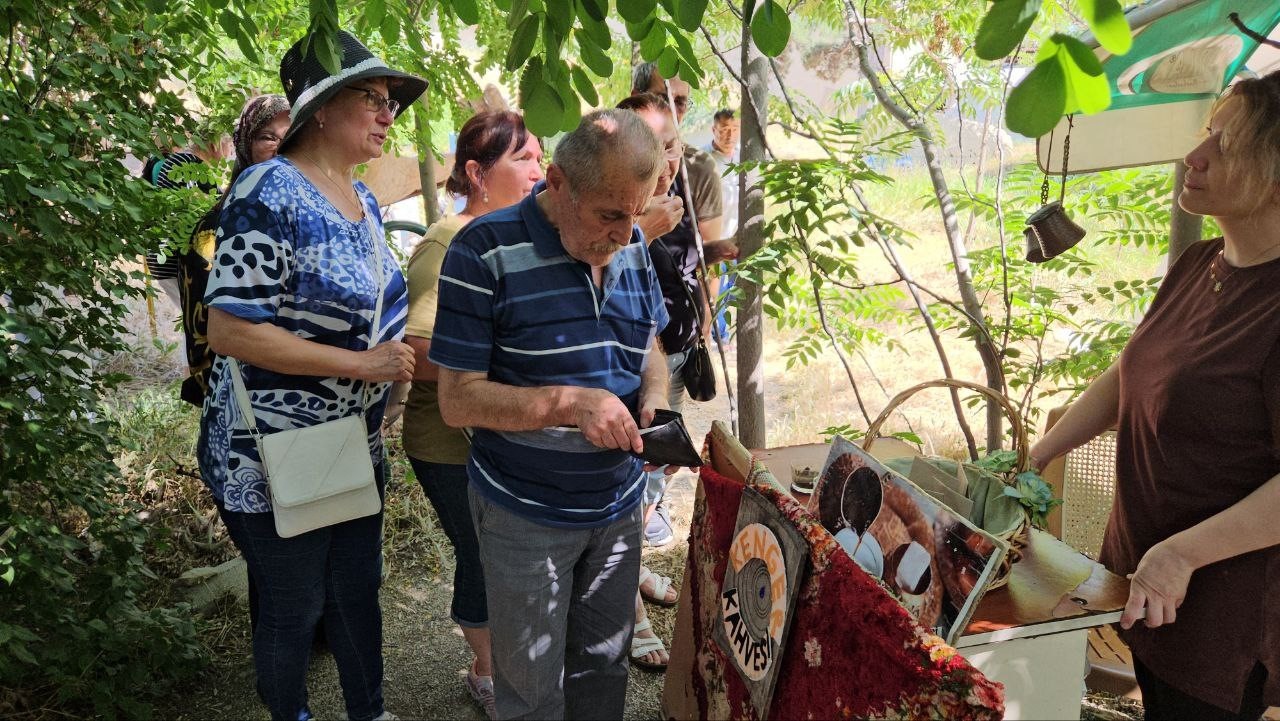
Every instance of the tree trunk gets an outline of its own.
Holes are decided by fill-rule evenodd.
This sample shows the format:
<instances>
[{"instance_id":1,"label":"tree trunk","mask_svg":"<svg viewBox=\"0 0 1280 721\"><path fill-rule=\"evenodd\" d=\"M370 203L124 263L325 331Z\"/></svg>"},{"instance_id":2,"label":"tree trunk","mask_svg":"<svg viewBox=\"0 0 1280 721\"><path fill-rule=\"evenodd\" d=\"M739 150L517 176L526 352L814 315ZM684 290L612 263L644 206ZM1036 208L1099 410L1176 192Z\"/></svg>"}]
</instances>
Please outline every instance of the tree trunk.
<instances>
[{"instance_id":1,"label":"tree trunk","mask_svg":"<svg viewBox=\"0 0 1280 721\"><path fill-rule=\"evenodd\" d=\"M426 106L427 100L424 96L421 100L422 106L414 108L414 118L417 141L417 154L419 161L418 165L424 213L425 224L430 226L439 220L440 214L437 199L434 159L429 122L426 115Z\"/></svg>"},{"instance_id":2,"label":"tree trunk","mask_svg":"<svg viewBox=\"0 0 1280 721\"><path fill-rule=\"evenodd\" d=\"M762 288L740 276L738 282L742 290L741 304L736 320L739 418L739 439L748 448L767 448L764 387ZM745 163L765 160L765 141L768 62L753 45L749 24L755 2L748 0L745 4L741 48L741 66L745 85L741 94L741 161ZM749 173L739 173L739 246L741 258L748 257L761 248L764 242L764 207L763 190L758 181L748 186Z\"/></svg>"},{"instance_id":3,"label":"tree trunk","mask_svg":"<svg viewBox=\"0 0 1280 721\"><path fill-rule=\"evenodd\" d=\"M1171 266L1189 246L1200 240L1202 235L1203 220L1202 216L1191 214L1182 209L1179 204L1179 198L1183 188L1186 170L1185 164L1179 161L1174 163L1174 170L1171 206L1171 222L1168 253L1168 265Z\"/></svg>"},{"instance_id":4,"label":"tree trunk","mask_svg":"<svg viewBox=\"0 0 1280 721\"><path fill-rule=\"evenodd\" d=\"M946 234L953 259L957 284L965 310L972 324L985 328L985 314L973 282L966 248L960 232L955 206L949 190L931 133L922 122L916 131L919 144L923 151L935 194L938 200ZM982 334L978 332L974 340L977 351L986 371L986 385L1003 394L1003 371L992 343ZM1000 449L1003 444L1003 415L1001 407L995 401L986 400L987 432L986 446L988 453Z\"/></svg>"},{"instance_id":5,"label":"tree trunk","mask_svg":"<svg viewBox=\"0 0 1280 721\"><path fill-rule=\"evenodd\" d=\"M853 3L846 0L845 5L848 34L858 56L860 70L868 81L880 105L916 138L923 153L935 195L938 200L964 310L970 323L975 326L974 343L985 370L987 386L1003 394L1003 373L994 344L987 334L985 313L973 282L964 239L961 234L954 202L944 175L935 140L929 127L914 111L910 111L892 97L881 81L870 60L866 38ZM989 452L1001 449L1003 440L1003 416L1000 406L993 401L987 401L987 434L986 447Z\"/></svg>"}]
</instances>

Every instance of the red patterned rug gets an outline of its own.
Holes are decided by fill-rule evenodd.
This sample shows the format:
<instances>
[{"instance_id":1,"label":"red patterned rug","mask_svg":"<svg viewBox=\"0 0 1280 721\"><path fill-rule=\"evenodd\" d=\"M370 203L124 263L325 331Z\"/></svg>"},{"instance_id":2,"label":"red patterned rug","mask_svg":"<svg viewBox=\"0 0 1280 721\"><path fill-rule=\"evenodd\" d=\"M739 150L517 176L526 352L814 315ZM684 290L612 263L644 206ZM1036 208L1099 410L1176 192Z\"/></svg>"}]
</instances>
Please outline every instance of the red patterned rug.
<instances>
[{"instance_id":1,"label":"red patterned rug","mask_svg":"<svg viewBox=\"0 0 1280 721\"><path fill-rule=\"evenodd\" d=\"M895 718L1000 719L1003 714L1003 687L982 675L938 637L921 629L901 605L859 568L820 524L794 500L765 485L752 486L780 509L809 542L811 567L803 578L781 659L782 669L766 716L771 719ZM712 630L720 622L718 596L724 576L744 484L724 477L705 464L701 469L703 495L695 508L685 577L692 614L692 688L699 718L758 719L744 680L713 637Z\"/></svg>"}]
</instances>

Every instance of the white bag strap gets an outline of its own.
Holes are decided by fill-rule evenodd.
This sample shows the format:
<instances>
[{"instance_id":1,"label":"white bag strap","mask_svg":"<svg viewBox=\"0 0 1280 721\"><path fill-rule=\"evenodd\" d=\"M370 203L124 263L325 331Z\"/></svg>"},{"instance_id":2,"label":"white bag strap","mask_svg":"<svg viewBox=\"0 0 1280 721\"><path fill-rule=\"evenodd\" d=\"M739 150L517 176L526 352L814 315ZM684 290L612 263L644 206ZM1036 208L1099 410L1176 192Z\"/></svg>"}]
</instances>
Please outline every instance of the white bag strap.
<instances>
[{"instance_id":1,"label":"white bag strap","mask_svg":"<svg viewBox=\"0 0 1280 721\"><path fill-rule=\"evenodd\" d=\"M374 258L373 263L376 280L375 285L375 307L367 347L372 348L377 344L381 330L381 317L385 295L383 265L382 241L367 211L365 215L366 226L370 233L370 239ZM227 355L226 359L232 379L234 394L249 431L257 443L261 441L252 407L251 400L244 382L242 370L236 358ZM374 384L365 381L361 399L362 409L367 412L369 388Z\"/></svg>"}]
</instances>

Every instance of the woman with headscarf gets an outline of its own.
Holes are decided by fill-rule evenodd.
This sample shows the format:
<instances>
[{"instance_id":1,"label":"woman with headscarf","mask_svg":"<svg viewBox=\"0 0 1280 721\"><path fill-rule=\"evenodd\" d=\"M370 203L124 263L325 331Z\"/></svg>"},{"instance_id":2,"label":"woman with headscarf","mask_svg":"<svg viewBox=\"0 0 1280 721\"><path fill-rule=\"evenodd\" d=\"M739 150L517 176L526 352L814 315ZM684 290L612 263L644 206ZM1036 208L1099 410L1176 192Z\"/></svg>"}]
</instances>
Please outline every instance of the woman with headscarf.
<instances>
[{"instance_id":1,"label":"woman with headscarf","mask_svg":"<svg viewBox=\"0 0 1280 721\"><path fill-rule=\"evenodd\" d=\"M269 94L250 98L245 104L235 127L233 138L235 158L227 189L215 204L198 222L192 232L188 251L180 258L179 279L180 302L189 372L181 387L181 399L201 408L208 391L213 357L207 342L208 313L203 301L213 258L218 221L232 186L247 168L275 157L279 143L289 126L289 102L284 96ZM251 591L250 598L251 617L256 617L256 599Z\"/></svg>"},{"instance_id":2,"label":"woman with headscarf","mask_svg":"<svg viewBox=\"0 0 1280 721\"><path fill-rule=\"evenodd\" d=\"M199 450L202 477L225 510L223 517L233 540L244 556L259 591L259 622L252 641L259 690L274 720L310 719L305 681L315 624L323 618L326 640L336 662L348 719L392 719L383 702L382 616L380 608L382 504L366 515L282 536L272 513L288 518L282 507L275 508L256 438L362 417L377 497L383 496L386 476L381 431L389 382L410 382L414 366L413 349L402 341L407 303L406 282L384 239L378 203L365 185L353 179L354 167L380 156L396 114L426 91L426 81L392 69L348 33L338 31L340 67L331 74L315 55L320 41L293 45L281 61L281 80L291 105L291 120L276 157L243 173L231 190L220 217L217 248L205 301L209 308L209 345L217 353L202 419ZM358 478L326 479L329 485L343 488L360 482Z\"/></svg>"}]
</instances>

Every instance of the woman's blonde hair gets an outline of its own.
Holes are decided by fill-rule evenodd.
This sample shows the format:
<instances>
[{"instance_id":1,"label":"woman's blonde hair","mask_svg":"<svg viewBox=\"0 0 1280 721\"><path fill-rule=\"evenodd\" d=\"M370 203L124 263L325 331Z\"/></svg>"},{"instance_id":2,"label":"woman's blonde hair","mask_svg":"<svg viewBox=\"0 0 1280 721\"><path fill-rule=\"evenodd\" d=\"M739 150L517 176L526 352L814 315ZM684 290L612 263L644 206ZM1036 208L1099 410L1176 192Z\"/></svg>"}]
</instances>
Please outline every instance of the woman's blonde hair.
<instances>
[{"instance_id":1,"label":"woman's blonde hair","mask_svg":"<svg viewBox=\"0 0 1280 721\"><path fill-rule=\"evenodd\" d=\"M1211 119L1228 102L1238 99L1240 110L1221 127L1220 148L1223 157L1240 183L1240 192L1255 198L1258 207L1266 203L1280 183L1280 70L1261 77L1242 80L1230 87L1213 105L1209 115Z\"/></svg>"}]
</instances>

